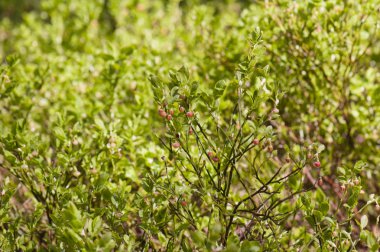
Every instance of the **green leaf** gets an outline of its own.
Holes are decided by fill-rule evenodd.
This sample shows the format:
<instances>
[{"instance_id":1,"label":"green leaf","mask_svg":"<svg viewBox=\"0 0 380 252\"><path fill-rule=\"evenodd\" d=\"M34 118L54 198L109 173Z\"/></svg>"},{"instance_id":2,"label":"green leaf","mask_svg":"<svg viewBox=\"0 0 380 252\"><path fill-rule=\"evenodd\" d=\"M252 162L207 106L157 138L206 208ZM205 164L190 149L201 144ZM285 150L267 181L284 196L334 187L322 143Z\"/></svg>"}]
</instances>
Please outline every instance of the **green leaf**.
<instances>
[{"instance_id":1,"label":"green leaf","mask_svg":"<svg viewBox=\"0 0 380 252\"><path fill-rule=\"evenodd\" d=\"M66 140L66 135L64 131L61 127L55 127L53 130L55 137L57 137L59 140L64 141Z\"/></svg>"},{"instance_id":2,"label":"green leaf","mask_svg":"<svg viewBox=\"0 0 380 252\"><path fill-rule=\"evenodd\" d=\"M250 241L246 240L242 242L241 247L241 252L257 252L262 251L260 243L257 241Z\"/></svg>"},{"instance_id":3,"label":"green leaf","mask_svg":"<svg viewBox=\"0 0 380 252\"><path fill-rule=\"evenodd\" d=\"M222 231L222 227L223 228L220 223L216 223L211 227L210 238L211 241L215 241L219 238Z\"/></svg>"},{"instance_id":4,"label":"green leaf","mask_svg":"<svg viewBox=\"0 0 380 252\"><path fill-rule=\"evenodd\" d=\"M129 46L127 47L123 47L120 51L122 55L123 53L123 56L128 56L132 54L134 52L135 48L133 46Z\"/></svg>"},{"instance_id":5,"label":"green leaf","mask_svg":"<svg viewBox=\"0 0 380 252\"><path fill-rule=\"evenodd\" d=\"M347 203L351 208L355 206L357 204L358 198L360 192L360 188L358 187L353 187L350 194L349 199L348 197Z\"/></svg>"},{"instance_id":6,"label":"green leaf","mask_svg":"<svg viewBox=\"0 0 380 252\"><path fill-rule=\"evenodd\" d=\"M310 197L306 194L301 196L301 200L304 206L308 208L311 207L311 202Z\"/></svg>"},{"instance_id":7,"label":"green leaf","mask_svg":"<svg viewBox=\"0 0 380 252\"><path fill-rule=\"evenodd\" d=\"M11 163L13 163L17 160L16 156L13 155L10 151L4 150L3 149L5 160Z\"/></svg>"},{"instance_id":8,"label":"green leaf","mask_svg":"<svg viewBox=\"0 0 380 252\"><path fill-rule=\"evenodd\" d=\"M204 233L198 230L197 230L193 232L191 232L191 237L195 244L199 245L198 246L203 248L205 244L206 238L206 237Z\"/></svg>"},{"instance_id":9,"label":"green leaf","mask_svg":"<svg viewBox=\"0 0 380 252\"><path fill-rule=\"evenodd\" d=\"M324 217L328 212L329 208L329 203L327 202L323 202L321 203L320 204L319 209L322 213Z\"/></svg>"},{"instance_id":10,"label":"green leaf","mask_svg":"<svg viewBox=\"0 0 380 252\"><path fill-rule=\"evenodd\" d=\"M221 80L219 81L215 84L213 92L214 98L214 99L218 99L221 95L222 96L225 90L227 85L225 80Z\"/></svg>"},{"instance_id":11,"label":"green leaf","mask_svg":"<svg viewBox=\"0 0 380 252\"><path fill-rule=\"evenodd\" d=\"M354 168L354 169L356 173L360 173L363 168L367 166L367 163L363 161L359 161L355 163Z\"/></svg>"},{"instance_id":12,"label":"green leaf","mask_svg":"<svg viewBox=\"0 0 380 252\"><path fill-rule=\"evenodd\" d=\"M106 127L103 121L103 119L102 121L99 117L95 117L94 121L96 126L101 130L106 132Z\"/></svg>"},{"instance_id":13,"label":"green leaf","mask_svg":"<svg viewBox=\"0 0 380 252\"><path fill-rule=\"evenodd\" d=\"M84 243L80 235L76 233L73 229L66 227L64 227L64 231L65 235L71 239L72 240L68 242L72 242L76 246L80 248L84 247Z\"/></svg>"}]
</instances>

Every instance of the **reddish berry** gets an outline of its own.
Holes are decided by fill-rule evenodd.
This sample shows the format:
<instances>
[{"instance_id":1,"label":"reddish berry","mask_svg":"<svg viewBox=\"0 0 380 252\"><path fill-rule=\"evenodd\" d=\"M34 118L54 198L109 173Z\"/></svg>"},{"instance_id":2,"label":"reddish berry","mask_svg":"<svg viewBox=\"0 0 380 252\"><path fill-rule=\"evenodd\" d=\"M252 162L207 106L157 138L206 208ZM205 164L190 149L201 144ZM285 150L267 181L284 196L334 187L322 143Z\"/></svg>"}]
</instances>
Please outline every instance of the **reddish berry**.
<instances>
[{"instance_id":1,"label":"reddish berry","mask_svg":"<svg viewBox=\"0 0 380 252\"><path fill-rule=\"evenodd\" d=\"M258 140L260 139L253 139L252 143L255 145L258 145L260 141Z\"/></svg>"},{"instance_id":2,"label":"reddish berry","mask_svg":"<svg viewBox=\"0 0 380 252\"><path fill-rule=\"evenodd\" d=\"M166 118L168 118L166 119L170 121L172 119L172 115L170 114L169 115L168 114Z\"/></svg>"},{"instance_id":3,"label":"reddish berry","mask_svg":"<svg viewBox=\"0 0 380 252\"><path fill-rule=\"evenodd\" d=\"M186 114L187 117L190 118L194 116L194 112L190 111L189 110Z\"/></svg>"},{"instance_id":4,"label":"reddish berry","mask_svg":"<svg viewBox=\"0 0 380 252\"><path fill-rule=\"evenodd\" d=\"M167 114L163 109L159 109L158 111L159 115L160 116L164 118L168 115Z\"/></svg>"},{"instance_id":5,"label":"reddish berry","mask_svg":"<svg viewBox=\"0 0 380 252\"><path fill-rule=\"evenodd\" d=\"M180 143L178 142L174 142L172 145L173 148L179 148L180 147Z\"/></svg>"},{"instance_id":6,"label":"reddish berry","mask_svg":"<svg viewBox=\"0 0 380 252\"><path fill-rule=\"evenodd\" d=\"M214 155L215 154L211 151L208 151L207 154L211 159Z\"/></svg>"},{"instance_id":7,"label":"reddish berry","mask_svg":"<svg viewBox=\"0 0 380 252\"><path fill-rule=\"evenodd\" d=\"M315 167L319 168L321 165L322 164L318 161L317 161L313 163L314 167Z\"/></svg>"},{"instance_id":8,"label":"reddish berry","mask_svg":"<svg viewBox=\"0 0 380 252\"><path fill-rule=\"evenodd\" d=\"M189 129L189 135L192 135L193 134L193 130L191 126Z\"/></svg>"},{"instance_id":9,"label":"reddish berry","mask_svg":"<svg viewBox=\"0 0 380 252\"><path fill-rule=\"evenodd\" d=\"M179 110L182 114L185 110L185 108L181 106L180 105Z\"/></svg>"},{"instance_id":10,"label":"reddish berry","mask_svg":"<svg viewBox=\"0 0 380 252\"><path fill-rule=\"evenodd\" d=\"M217 163L218 161L219 163L219 158L217 157L212 157L212 160Z\"/></svg>"},{"instance_id":11,"label":"reddish berry","mask_svg":"<svg viewBox=\"0 0 380 252\"><path fill-rule=\"evenodd\" d=\"M174 110L172 109L170 109L169 112L170 115L174 115Z\"/></svg>"},{"instance_id":12,"label":"reddish berry","mask_svg":"<svg viewBox=\"0 0 380 252\"><path fill-rule=\"evenodd\" d=\"M185 207L186 205L187 207L187 202L185 201L181 201L181 205Z\"/></svg>"}]
</instances>

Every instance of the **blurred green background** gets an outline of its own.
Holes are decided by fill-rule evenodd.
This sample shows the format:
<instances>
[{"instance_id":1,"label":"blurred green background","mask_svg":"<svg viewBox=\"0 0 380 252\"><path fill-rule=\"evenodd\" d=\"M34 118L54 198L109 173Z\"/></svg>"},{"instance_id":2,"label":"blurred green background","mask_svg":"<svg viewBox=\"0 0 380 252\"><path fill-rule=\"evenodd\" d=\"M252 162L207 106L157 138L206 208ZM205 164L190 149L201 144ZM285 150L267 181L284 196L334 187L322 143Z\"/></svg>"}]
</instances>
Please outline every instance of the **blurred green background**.
<instances>
[{"instance_id":1,"label":"blurred green background","mask_svg":"<svg viewBox=\"0 0 380 252\"><path fill-rule=\"evenodd\" d=\"M18 22L22 20L22 14L25 12L33 11L34 10L38 10L39 8L40 1L38 0L1 0L0 3L0 15L1 19L8 18L12 21L14 22Z\"/></svg>"}]
</instances>

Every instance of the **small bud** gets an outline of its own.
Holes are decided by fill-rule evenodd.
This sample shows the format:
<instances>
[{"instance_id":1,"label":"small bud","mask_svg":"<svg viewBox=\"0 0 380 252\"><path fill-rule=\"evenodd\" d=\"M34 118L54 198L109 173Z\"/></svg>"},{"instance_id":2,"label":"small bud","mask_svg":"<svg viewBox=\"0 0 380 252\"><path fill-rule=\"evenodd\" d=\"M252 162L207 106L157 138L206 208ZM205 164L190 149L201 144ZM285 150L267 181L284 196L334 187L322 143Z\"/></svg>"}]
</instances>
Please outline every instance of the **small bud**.
<instances>
[{"instance_id":1,"label":"small bud","mask_svg":"<svg viewBox=\"0 0 380 252\"><path fill-rule=\"evenodd\" d=\"M170 115L174 115L174 110L172 109L170 109L169 112Z\"/></svg>"},{"instance_id":2,"label":"small bud","mask_svg":"<svg viewBox=\"0 0 380 252\"><path fill-rule=\"evenodd\" d=\"M253 139L252 143L255 145L258 145L260 143L259 139Z\"/></svg>"},{"instance_id":3,"label":"small bud","mask_svg":"<svg viewBox=\"0 0 380 252\"><path fill-rule=\"evenodd\" d=\"M357 179L354 179L353 182L355 185L359 185L360 183L361 182Z\"/></svg>"},{"instance_id":4,"label":"small bud","mask_svg":"<svg viewBox=\"0 0 380 252\"><path fill-rule=\"evenodd\" d=\"M180 105L179 110L182 114L185 110L185 108L181 106Z\"/></svg>"},{"instance_id":5,"label":"small bud","mask_svg":"<svg viewBox=\"0 0 380 252\"><path fill-rule=\"evenodd\" d=\"M164 118L168 115L167 114L163 109L159 109L158 112L160 117Z\"/></svg>"},{"instance_id":6,"label":"small bud","mask_svg":"<svg viewBox=\"0 0 380 252\"><path fill-rule=\"evenodd\" d=\"M290 156L288 154L285 159L286 162L289 163L291 162Z\"/></svg>"},{"instance_id":7,"label":"small bud","mask_svg":"<svg viewBox=\"0 0 380 252\"><path fill-rule=\"evenodd\" d=\"M212 158L213 161L217 163L219 162L219 158L215 156L215 157Z\"/></svg>"},{"instance_id":8,"label":"small bud","mask_svg":"<svg viewBox=\"0 0 380 252\"><path fill-rule=\"evenodd\" d=\"M167 118L166 116L167 120L170 120L168 121L172 120L172 115L170 113L168 116L167 114Z\"/></svg>"},{"instance_id":9,"label":"small bud","mask_svg":"<svg viewBox=\"0 0 380 252\"><path fill-rule=\"evenodd\" d=\"M312 159L313 157L312 153L309 152L307 155L307 159Z\"/></svg>"},{"instance_id":10,"label":"small bud","mask_svg":"<svg viewBox=\"0 0 380 252\"><path fill-rule=\"evenodd\" d=\"M173 148L179 148L180 147L180 143L178 142L174 142L172 145Z\"/></svg>"},{"instance_id":11,"label":"small bud","mask_svg":"<svg viewBox=\"0 0 380 252\"><path fill-rule=\"evenodd\" d=\"M208 151L207 154L211 159L214 155L215 154L211 151Z\"/></svg>"},{"instance_id":12,"label":"small bud","mask_svg":"<svg viewBox=\"0 0 380 252\"><path fill-rule=\"evenodd\" d=\"M274 113L279 113L279 110L276 108L275 108L271 111Z\"/></svg>"},{"instance_id":13,"label":"small bud","mask_svg":"<svg viewBox=\"0 0 380 252\"><path fill-rule=\"evenodd\" d=\"M322 164L318 161L317 161L313 163L314 167L315 167L319 168L321 165Z\"/></svg>"},{"instance_id":14,"label":"small bud","mask_svg":"<svg viewBox=\"0 0 380 252\"><path fill-rule=\"evenodd\" d=\"M193 130L191 126L189 129L189 133L188 131L189 135L191 135L193 134Z\"/></svg>"},{"instance_id":15,"label":"small bud","mask_svg":"<svg viewBox=\"0 0 380 252\"><path fill-rule=\"evenodd\" d=\"M181 205L184 207L187 206L187 202L185 201L181 201Z\"/></svg>"},{"instance_id":16,"label":"small bud","mask_svg":"<svg viewBox=\"0 0 380 252\"><path fill-rule=\"evenodd\" d=\"M194 112L190 111L189 110L186 114L186 115L188 118L192 118L194 116Z\"/></svg>"}]
</instances>

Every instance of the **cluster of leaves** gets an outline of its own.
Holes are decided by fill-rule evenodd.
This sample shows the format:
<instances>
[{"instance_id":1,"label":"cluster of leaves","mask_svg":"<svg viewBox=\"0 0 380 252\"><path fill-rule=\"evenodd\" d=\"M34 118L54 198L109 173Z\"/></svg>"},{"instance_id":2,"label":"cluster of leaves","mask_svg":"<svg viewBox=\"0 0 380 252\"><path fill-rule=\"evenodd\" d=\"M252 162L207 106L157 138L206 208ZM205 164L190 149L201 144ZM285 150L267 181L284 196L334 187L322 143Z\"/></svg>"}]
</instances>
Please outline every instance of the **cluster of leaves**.
<instances>
[{"instance_id":1,"label":"cluster of leaves","mask_svg":"<svg viewBox=\"0 0 380 252\"><path fill-rule=\"evenodd\" d=\"M3 56L0 75L0 249L6 251L52 250L57 251L180 251L241 251L304 250L339 251L369 249L377 252L380 243L378 182L380 105L379 72L379 1L330 0L326 1L265 1L249 5L243 1L160 0L112 0L78 1L41 0L36 10L22 15L22 22L6 19L0 21L0 52ZM9 10L15 5L5 2Z\"/></svg>"},{"instance_id":2,"label":"cluster of leaves","mask_svg":"<svg viewBox=\"0 0 380 252\"><path fill-rule=\"evenodd\" d=\"M317 141L327 146L330 154L326 159L329 164L327 172L335 173L339 166L350 164L359 160L365 159L372 175L378 177L378 172L375 168L380 161L378 155L371 155L378 151L379 121L379 69L378 62L380 53L379 46L379 1L307 1L303 3L284 1L278 0L266 5L265 8L256 5L242 14L245 26L257 24L265 31L264 39L272 38L277 42L268 44L266 48L268 53L263 61L271 66L273 77L281 83L287 91L279 106L284 124L283 130L292 135L295 141ZM285 10L280 17L273 15L281 10ZM260 13L261 17L255 16L251 13ZM291 97L302 97L306 98L297 100Z\"/></svg>"}]
</instances>

